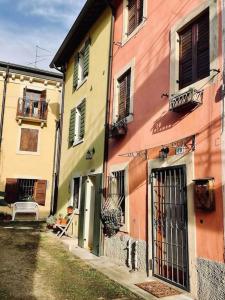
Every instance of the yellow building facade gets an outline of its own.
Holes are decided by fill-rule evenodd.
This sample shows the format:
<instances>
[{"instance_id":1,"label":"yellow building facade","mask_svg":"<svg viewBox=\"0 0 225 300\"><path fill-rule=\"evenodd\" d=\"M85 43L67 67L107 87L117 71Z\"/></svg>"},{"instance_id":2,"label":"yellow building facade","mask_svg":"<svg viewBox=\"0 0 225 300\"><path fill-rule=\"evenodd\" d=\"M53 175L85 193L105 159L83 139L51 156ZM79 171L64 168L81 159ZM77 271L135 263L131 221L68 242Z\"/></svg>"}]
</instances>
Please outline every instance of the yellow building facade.
<instances>
[{"instance_id":1,"label":"yellow building facade","mask_svg":"<svg viewBox=\"0 0 225 300\"><path fill-rule=\"evenodd\" d=\"M54 173L54 165L55 139L57 135L56 125L59 119L60 104L61 100L62 80L61 74L46 71L8 63L0 62L0 87L1 133L2 131L0 158L0 191L4 193L4 200L1 201L0 207L0 211L11 213L10 207L12 203L23 201L36 201L39 205L39 214L41 219L45 218L49 215L51 208L51 198Z\"/></svg>"},{"instance_id":2,"label":"yellow building facade","mask_svg":"<svg viewBox=\"0 0 225 300\"><path fill-rule=\"evenodd\" d=\"M74 223L74 231L80 246L88 249L97 255L99 254L100 234L100 215L102 192L101 194L104 156L105 128L107 97L109 59L111 35L111 10L105 3L100 5L88 0L86 4L67 37L52 62L52 66L65 68L65 89L63 123L62 146L60 166L59 189L57 208L57 213L66 214L66 207L73 206L75 212ZM92 17L88 19L91 24L87 24L87 13Z\"/></svg>"}]
</instances>

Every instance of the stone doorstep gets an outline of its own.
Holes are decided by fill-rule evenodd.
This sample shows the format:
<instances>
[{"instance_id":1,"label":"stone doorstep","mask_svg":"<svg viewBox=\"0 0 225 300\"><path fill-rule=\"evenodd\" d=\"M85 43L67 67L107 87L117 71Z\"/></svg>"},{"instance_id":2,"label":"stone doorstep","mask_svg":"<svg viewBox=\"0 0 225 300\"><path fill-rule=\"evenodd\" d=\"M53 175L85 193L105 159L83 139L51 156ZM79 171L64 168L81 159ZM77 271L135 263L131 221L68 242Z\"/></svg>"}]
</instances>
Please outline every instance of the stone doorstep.
<instances>
[{"instance_id":1,"label":"stone doorstep","mask_svg":"<svg viewBox=\"0 0 225 300\"><path fill-rule=\"evenodd\" d=\"M57 239L73 254L83 260L91 266L105 275L116 282L120 284L131 291L135 294L147 300L154 300L158 299L167 300L194 300L190 296L190 294L186 293L179 289L177 289L183 293L179 295L166 297L162 298L158 298L139 288L134 284L141 283L147 281L154 281L159 280L153 277L146 277L146 274L141 272L130 272L126 267L117 265L111 261L108 257L98 257L94 255L85 249L79 247L76 239L63 236L61 239L57 238L55 234L49 233ZM171 285L172 289L175 287Z\"/></svg>"}]
</instances>

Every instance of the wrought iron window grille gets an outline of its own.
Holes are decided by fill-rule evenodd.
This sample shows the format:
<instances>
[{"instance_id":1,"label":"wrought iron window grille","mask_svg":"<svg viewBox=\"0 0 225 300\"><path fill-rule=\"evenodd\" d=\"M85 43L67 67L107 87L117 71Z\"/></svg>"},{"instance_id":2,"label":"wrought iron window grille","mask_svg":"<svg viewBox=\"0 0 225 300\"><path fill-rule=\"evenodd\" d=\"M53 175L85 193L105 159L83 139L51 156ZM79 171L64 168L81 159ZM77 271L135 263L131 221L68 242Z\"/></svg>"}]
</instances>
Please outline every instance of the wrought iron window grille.
<instances>
[{"instance_id":1,"label":"wrought iron window grille","mask_svg":"<svg viewBox=\"0 0 225 300\"><path fill-rule=\"evenodd\" d=\"M187 91L181 94L172 94L169 101L169 110L172 111L177 112L181 112L185 110L183 109L191 109L201 104L202 104L203 90L199 90L192 88Z\"/></svg>"}]
</instances>

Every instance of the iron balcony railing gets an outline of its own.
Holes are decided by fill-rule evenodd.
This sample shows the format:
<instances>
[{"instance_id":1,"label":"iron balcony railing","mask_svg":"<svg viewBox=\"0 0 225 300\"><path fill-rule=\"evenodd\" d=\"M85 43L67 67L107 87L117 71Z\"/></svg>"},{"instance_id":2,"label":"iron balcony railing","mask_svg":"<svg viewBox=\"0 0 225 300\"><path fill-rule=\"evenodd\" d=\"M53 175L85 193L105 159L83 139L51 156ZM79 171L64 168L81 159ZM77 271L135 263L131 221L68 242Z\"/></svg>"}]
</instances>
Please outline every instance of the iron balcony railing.
<instances>
[{"instance_id":1,"label":"iron balcony railing","mask_svg":"<svg viewBox=\"0 0 225 300\"><path fill-rule=\"evenodd\" d=\"M169 101L169 110L171 111L178 112L182 112L185 110L190 110L199 105L203 103L202 102L203 90L189 89L187 92L180 94L175 95L177 94L172 95Z\"/></svg>"},{"instance_id":2,"label":"iron balcony railing","mask_svg":"<svg viewBox=\"0 0 225 300\"><path fill-rule=\"evenodd\" d=\"M42 98L39 100L34 100L24 97L26 98L20 98L18 99L17 114L17 118L20 119L30 119L36 121L46 121L47 119L48 108L48 104L46 101L46 99Z\"/></svg>"}]
</instances>

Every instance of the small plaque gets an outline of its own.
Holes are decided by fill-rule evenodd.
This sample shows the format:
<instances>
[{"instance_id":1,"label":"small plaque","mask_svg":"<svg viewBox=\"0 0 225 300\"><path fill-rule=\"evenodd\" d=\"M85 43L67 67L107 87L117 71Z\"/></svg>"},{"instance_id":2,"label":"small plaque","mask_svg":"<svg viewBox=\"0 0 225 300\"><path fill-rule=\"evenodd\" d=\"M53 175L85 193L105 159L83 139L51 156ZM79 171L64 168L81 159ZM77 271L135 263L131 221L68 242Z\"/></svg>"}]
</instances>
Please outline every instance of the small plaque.
<instances>
[{"instance_id":1,"label":"small plaque","mask_svg":"<svg viewBox=\"0 0 225 300\"><path fill-rule=\"evenodd\" d=\"M176 155L181 155L185 153L185 147L181 146L183 147L176 147Z\"/></svg>"}]
</instances>

